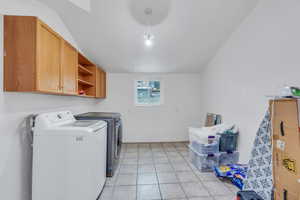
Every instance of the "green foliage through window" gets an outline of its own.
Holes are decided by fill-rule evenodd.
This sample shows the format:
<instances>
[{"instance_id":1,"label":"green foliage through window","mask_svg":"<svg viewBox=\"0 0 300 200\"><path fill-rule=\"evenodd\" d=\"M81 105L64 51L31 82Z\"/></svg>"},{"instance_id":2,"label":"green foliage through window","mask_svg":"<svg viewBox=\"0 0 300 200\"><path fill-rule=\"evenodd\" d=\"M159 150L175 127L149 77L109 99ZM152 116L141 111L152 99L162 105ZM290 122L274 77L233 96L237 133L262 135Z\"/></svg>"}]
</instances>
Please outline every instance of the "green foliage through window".
<instances>
[{"instance_id":1,"label":"green foliage through window","mask_svg":"<svg viewBox=\"0 0 300 200\"><path fill-rule=\"evenodd\" d=\"M161 102L161 85L160 81L144 81L140 80L136 82L136 104L143 105L159 105Z\"/></svg>"}]
</instances>

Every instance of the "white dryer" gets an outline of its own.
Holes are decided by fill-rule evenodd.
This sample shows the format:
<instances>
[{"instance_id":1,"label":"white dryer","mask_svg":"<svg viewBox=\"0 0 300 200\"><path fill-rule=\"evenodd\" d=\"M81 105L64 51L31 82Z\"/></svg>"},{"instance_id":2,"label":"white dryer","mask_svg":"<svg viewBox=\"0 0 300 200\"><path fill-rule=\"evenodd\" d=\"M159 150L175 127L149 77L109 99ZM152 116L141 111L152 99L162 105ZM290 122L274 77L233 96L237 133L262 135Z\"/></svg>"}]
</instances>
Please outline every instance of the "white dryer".
<instances>
[{"instance_id":1,"label":"white dryer","mask_svg":"<svg viewBox=\"0 0 300 200\"><path fill-rule=\"evenodd\" d=\"M35 124L33 130L34 135L33 142L33 166L32 189L32 200L96 200L100 194L104 185L106 177L106 149L107 125L105 121L97 121L75 120L71 112L67 111L62 112L48 113L38 115L35 120Z\"/></svg>"}]
</instances>

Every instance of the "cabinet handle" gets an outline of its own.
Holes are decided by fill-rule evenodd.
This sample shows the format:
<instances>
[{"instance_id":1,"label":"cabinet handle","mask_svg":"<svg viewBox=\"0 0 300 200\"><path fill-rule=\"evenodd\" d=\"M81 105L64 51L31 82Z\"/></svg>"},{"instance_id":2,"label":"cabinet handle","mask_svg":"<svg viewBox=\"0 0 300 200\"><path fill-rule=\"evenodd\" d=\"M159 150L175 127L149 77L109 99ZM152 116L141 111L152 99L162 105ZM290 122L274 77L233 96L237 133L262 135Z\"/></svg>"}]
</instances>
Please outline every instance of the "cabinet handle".
<instances>
[{"instance_id":1,"label":"cabinet handle","mask_svg":"<svg viewBox=\"0 0 300 200\"><path fill-rule=\"evenodd\" d=\"M284 127L284 123L282 120L280 123L280 128L281 136L285 136Z\"/></svg>"},{"instance_id":2,"label":"cabinet handle","mask_svg":"<svg viewBox=\"0 0 300 200\"><path fill-rule=\"evenodd\" d=\"M57 90L59 91L63 90L64 87L62 86L57 86Z\"/></svg>"},{"instance_id":3,"label":"cabinet handle","mask_svg":"<svg viewBox=\"0 0 300 200\"><path fill-rule=\"evenodd\" d=\"M287 195L288 191L284 189L283 192L283 200L287 200Z\"/></svg>"}]
</instances>

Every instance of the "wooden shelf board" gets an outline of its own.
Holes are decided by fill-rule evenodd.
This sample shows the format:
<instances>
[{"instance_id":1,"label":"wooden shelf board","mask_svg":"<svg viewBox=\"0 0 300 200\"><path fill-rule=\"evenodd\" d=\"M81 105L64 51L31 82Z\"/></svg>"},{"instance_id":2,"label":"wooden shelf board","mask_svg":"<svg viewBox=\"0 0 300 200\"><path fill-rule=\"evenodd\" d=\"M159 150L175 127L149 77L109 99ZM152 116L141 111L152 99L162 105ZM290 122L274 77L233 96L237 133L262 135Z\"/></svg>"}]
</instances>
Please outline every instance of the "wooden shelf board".
<instances>
[{"instance_id":1,"label":"wooden shelf board","mask_svg":"<svg viewBox=\"0 0 300 200\"><path fill-rule=\"evenodd\" d=\"M91 83L90 82L79 79L78 78L78 83L84 85L92 87L95 85Z\"/></svg>"},{"instance_id":2,"label":"wooden shelf board","mask_svg":"<svg viewBox=\"0 0 300 200\"><path fill-rule=\"evenodd\" d=\"M78 72L85 75L93 75L93 72L87 69L81 65L79 63L78 68Z\"/></svg>"},{"instance_id":3,"label":"wooden shelf board","mask_svg":"<svg viewBox=\"0 0 300 200\"><path fill-rule=\"evenodd\" d=\"M87 58L82 54L79 52L78 55L78 59L79 63L85 65L89 65L94 66L94 64Z\"/></svg>"}]
</instances>

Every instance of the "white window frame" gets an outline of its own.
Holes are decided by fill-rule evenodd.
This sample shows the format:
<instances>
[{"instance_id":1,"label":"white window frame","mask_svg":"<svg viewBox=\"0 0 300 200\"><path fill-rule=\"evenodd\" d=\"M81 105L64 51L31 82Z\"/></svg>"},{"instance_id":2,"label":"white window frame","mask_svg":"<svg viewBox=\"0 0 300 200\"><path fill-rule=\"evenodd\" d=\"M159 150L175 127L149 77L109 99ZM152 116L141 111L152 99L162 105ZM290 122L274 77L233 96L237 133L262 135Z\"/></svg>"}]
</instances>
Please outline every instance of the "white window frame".
<instances>
[{"instance_id":1,"label":"white window frame","mask_svg":"<svg viewBox=\"0 0 300 200\"><path fill-rule=\"evenodd\" d=\"M148 78L150 79L140 78L142 79L138 79L134 80L134 100L135 106L146 107L156 106L160 106L163 105L164 101L164 84L162 80L158 79L154 79ZM139 103L138 101L137 86L137 82L140 81L159 81L160 83L160 101L157 103Z\"/></svg>"}]
</instances>

